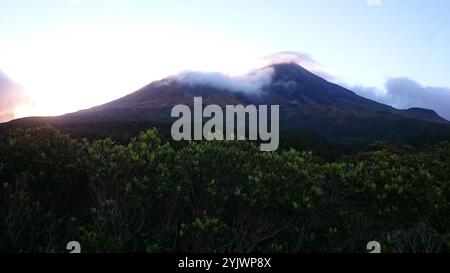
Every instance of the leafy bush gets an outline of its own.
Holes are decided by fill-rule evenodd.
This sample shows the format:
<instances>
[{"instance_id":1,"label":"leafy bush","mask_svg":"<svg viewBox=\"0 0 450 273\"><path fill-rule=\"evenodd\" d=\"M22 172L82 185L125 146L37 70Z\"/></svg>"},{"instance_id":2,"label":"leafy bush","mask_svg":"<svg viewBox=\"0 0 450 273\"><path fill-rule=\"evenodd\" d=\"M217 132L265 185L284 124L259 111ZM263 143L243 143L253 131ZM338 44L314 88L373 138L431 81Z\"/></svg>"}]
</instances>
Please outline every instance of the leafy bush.
<instances>
[{"instance_id":1,"label":"leafy bush","mask_svg":"<svg viewBox=\"0 0 450 273\"><path fill-rule=\"evenodd\" d=\"M125 144L118 144L110 139L91 141L73 139L49 126L30 129L16 129L0 136L0 250L6 252L65 252L65 244L72 240L80 241L84 252L364 252L366 243L373 240L381 241L384 252L450 252L449 216L450 212L450 144L445 142L417 149L408 146L396 147L381 143L373 145L364 150L335 162L327 162L310 152L291 149L270 153L260 152L257 146L249 142L191 142L174 145L163 140L155 129L148 130Z\"/></svg>"}]
</instances>

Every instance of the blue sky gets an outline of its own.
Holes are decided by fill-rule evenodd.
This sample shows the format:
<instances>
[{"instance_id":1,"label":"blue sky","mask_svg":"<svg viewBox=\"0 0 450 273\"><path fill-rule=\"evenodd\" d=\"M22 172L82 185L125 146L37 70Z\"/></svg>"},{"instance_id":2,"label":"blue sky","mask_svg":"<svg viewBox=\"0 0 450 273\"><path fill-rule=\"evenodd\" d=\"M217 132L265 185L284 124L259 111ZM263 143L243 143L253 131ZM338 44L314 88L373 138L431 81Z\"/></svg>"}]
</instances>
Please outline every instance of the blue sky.
<instances>
[{"instance_id":1,"label":"blue sky","mask_svg":"<svg viewBox=\"0 0 450 273\"><path fill-rule=\"evenodd\" d=\"M410 80L433 97L436 91L447 102L450 83L450 17L450 0L355 0L201 1L75 0L0 0L0 71L24 91L29 100L16 108L13 116L57 114L92 106L124 95L153 80L187 69L217 71L233 74L242 73L258 64L257 59L281 51L305 52L332 74L335 81L355 89L368 97L401 107L417 106L435 108L442 116L449 114L431 105L437 98L424 99L415 97L410 100L389 100L389 96L395 96L396 90L389 90L388 81L397 79Z\"/></svg>"}]
</instances>

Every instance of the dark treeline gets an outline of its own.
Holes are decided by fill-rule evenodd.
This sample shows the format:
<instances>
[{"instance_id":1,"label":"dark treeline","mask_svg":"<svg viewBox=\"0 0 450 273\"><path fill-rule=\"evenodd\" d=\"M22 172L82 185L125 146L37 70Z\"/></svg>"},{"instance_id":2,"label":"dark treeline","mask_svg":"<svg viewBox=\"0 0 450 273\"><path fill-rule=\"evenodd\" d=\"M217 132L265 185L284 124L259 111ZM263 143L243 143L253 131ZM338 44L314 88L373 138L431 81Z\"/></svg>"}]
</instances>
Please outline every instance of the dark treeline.
<instances>
[{"instance_id":1,"label":"dark treeline","mask_svg":"<svg viewBox=\"0 0 450 273\"><path fill-rule=\"evenodd\" d=\"M381 243L383 252L450 252L449 218L450 212L450 143L444 142L431 146L415 148L409 146L397 147L379 143L337 160L330 160L317 153L286 148L275 152L260 152L256 144L245 141L188 142L176 145L163 139L154 128L145 132L127 142L116 142L109 138L99 140L74 138L49 126L11 130L0 134L0 252L65 252L66 243L73 240L81 242L83 252L364 252L367 242L375 240Z\"/></svg>"}]
</instances>

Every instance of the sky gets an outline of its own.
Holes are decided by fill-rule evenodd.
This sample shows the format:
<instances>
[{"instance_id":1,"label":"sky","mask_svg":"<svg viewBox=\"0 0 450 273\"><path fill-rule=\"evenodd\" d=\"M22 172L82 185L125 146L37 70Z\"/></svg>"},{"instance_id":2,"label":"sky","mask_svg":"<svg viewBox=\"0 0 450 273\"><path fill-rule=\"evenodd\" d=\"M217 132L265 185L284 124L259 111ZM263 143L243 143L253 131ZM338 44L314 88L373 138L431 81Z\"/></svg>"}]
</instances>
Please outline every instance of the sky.
<instances>
[{"instance_id":1,"label":"sky","mask_svg":"<svg viewBox=\"0 0 450 273\"><path fill-rule=\"evenodd\" d=\"M34 115L57 115L95 106L121 97L153 81L187 70L223 73L227 75L239 75L263 65L269 56L292 55L307 61L308 68L319 68L323 75L328 75L327 79L343 85L362 95L400 108L419 107L431 108L450 120L450 15L450 0L279 0L275 1L239 0L216 1L198 0L187 1L179 0L154 1L150 0L0 0L0 122L20 117Z\"/></svg>"}]
</instances>

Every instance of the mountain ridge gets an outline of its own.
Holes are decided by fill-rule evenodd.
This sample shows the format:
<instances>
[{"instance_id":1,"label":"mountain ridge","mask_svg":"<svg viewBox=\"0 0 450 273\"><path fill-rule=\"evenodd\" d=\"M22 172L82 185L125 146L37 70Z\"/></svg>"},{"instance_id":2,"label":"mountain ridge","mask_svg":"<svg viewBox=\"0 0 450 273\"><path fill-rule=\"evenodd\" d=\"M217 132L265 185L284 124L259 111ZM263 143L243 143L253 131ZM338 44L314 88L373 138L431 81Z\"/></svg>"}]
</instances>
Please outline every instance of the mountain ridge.
<instances>
[{"instance_id":1,"label":"mountain ridge","mask_svg":"<svg viewBox=\"0 0 450 273\"><path fill-rule=\"evenodd\" d=\"M133 122L146 121L170 124L173 120L170 116L170 109L177 104L192 106L193 97L201 95L204 104L216 104L220 106L242 104L269 105L276 104L280 105L280 130L306 130L330 140L351 141L365 141L386 140L400 142L410 139L431 138L439 138L450 134L450 123L432 110L419 108L400 110L357 95L355 92L321 78L295 63L282 63L264 67L273 69L271 82L263 86L256 92L233 91L225 88L212 87L205 84L186 84L172 76L149 84L136 91L116 100L98 106L52 118L25 118L12 121L8 124L20 124L37 122L41 123L46 121L60 123L120 122Z\"/></svg>"}]
</instances>

